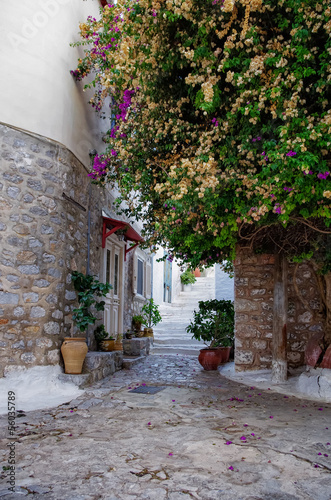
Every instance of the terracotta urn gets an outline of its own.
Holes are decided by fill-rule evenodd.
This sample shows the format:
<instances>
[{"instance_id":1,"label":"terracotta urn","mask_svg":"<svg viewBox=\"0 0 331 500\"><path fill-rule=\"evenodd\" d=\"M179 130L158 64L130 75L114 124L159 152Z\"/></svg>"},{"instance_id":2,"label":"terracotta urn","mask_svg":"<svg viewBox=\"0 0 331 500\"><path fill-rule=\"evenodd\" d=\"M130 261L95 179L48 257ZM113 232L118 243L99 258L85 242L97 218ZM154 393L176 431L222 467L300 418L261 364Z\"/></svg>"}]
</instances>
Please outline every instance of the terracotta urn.
<instances>
[{"instance_id":1,"label":"terracotta urn","mask_svg":"<svg viewBox=\"0 0 331 500\"><path fill-rule=\"evenodd\" d=\"M81 374L83 365L88 349L85 337L65 337L63 343L61 347L61 351L64 361L66 374Z\"/></svg>"},{"instance_id":2,"label":"terracotta urn","mask_svg":"<svg viewBox=\"0 0 331 500\"><path fill-rule=\"evenodd\" d=\"M207 371L217 370L218 366L229 361L230 352L232 347L218 347L216 348L209 348L201 349L199 355L198 360L202 367Z\"/></svg>"}]
</instances>

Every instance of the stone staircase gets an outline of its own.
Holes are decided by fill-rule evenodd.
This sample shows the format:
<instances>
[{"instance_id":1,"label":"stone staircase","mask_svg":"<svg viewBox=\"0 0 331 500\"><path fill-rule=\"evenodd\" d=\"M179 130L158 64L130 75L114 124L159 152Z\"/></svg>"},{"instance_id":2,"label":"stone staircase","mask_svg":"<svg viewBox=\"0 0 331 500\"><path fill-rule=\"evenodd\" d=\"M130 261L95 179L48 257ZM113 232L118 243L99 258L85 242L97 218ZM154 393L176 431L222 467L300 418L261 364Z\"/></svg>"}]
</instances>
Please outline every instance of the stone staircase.
<instances>
[{"instance_id":1,"label":"stone staircase","mask_svg":"<svg viewBox=\"0 0 331 500\"><path fill-rule=\"evenodd\" d=\"M192 290L188 292L181 292L172 304L163 304L158 307L163 320L154 329L154 343L151 349L151 354L168 354L191 355L197 355L200 349L204 347L204 343L191 338L191 334L187 333L185 329L193 318L193 311L198 309L198 302L201 300L209 300L215 298L215 274L214 269L207 269L207 277L199 277L196 282L192 285Z\"/></svg>"}]
</instances>

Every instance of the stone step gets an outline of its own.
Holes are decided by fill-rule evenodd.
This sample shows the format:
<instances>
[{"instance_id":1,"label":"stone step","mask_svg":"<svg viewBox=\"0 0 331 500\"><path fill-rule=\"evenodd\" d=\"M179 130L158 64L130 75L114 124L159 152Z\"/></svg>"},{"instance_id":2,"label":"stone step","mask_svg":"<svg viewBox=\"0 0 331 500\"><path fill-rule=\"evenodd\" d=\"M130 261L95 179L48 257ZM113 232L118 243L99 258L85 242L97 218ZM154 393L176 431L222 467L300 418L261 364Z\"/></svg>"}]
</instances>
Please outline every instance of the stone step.
<instances>
[{"instance_id":1,"label":"stone step","mask_svg":"<svg viewBox=\"0 0 331 500\"><path fill-rule=\"evenodd\" d=\"M182 355L194 355L198 356L199 354L200 349L198 348L191 347L187 346L174 346L176 347L166 346L161 348L159 347L153 346L152 351L151 349L151 354L168 354L177 355L175 354Z\"/></svg>"},{"instance_id":2,"label":"stone step","mask_svg":"<svg viewBox=\"0 0 331 500\"><path fill-rule=\"evenodd\" d=\"M166 338L158 338L154 340L154 346L160 346L169 344L170 345L179 345L177 344L186 345L196 345L198 346L204 343L195 339L179 337L173 338L168 338L170 337Z\"/></svg>"},{"instance_id":3,"label":"stone step","mask_svg":"<svg viewBox=\"0 0 331 500\"><path fill-rule=\"evenodd\" d=\"M143 355L140 356L127 356L123 357L123 369L125 369L129 370L138 363L142 361L147 357Z\"/></svg>"}]
</instances>

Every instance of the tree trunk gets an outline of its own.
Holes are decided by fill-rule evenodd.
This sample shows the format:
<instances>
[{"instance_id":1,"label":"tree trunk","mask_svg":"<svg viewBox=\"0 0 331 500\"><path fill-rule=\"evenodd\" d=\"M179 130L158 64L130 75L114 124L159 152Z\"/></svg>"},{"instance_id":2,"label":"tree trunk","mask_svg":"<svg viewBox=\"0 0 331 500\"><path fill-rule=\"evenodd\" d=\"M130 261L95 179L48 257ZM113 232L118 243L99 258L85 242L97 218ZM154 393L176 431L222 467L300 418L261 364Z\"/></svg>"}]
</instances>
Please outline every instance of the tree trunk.
<instances>
[{"instance_id":1,"label":"tree trunk","mask_svg":"<svg viewBox=\"0 0 331 500\"><path fill-rule=\"evenodd\" d=\"M324 275L325 285L325 306L326 312L325 331L324 340L326 345L331 345L331 272L327 273L329 274Z\"/></svg>"},{"instance_id":2,"label":"tree trunk","mask_svg":"<svg viewBox=\"0 0 331 500\"><path fill-rule=\"evenodd\" d=\"M287 320L288 297L287 290L287 262L285 256L282 254L277 254L275 261L274 288L273 326L273 344L272 375L272 381L275 383L281 383L287 380L287 330L286 326Z\"/></svg>"}]
</instances>

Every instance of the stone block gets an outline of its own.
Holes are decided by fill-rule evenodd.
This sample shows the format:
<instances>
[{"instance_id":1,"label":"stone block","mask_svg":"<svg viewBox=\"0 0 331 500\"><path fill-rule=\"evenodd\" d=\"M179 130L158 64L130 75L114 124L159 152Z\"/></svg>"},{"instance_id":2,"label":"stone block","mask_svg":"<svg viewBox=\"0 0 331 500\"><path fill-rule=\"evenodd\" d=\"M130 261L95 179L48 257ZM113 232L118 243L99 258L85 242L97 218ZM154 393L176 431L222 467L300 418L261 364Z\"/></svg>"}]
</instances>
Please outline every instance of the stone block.
<instances>
[{"instance_id":1,"label":"stone block","mask_svg":"<svg viewBox=\"0 0 331 500\"><path fill-rule=\"evenodd\" d=\"M19 300L19 295L17 294L6 292L0 291L0 304L4 304L17 305Z\"/></svg>"},{"instance_id":2,"label":"stone block","mask_svg":"<svg viewBox=\"0 0 331 500\"><path fill-rule=\"evenodd\" d=\"M36 280L33 282L33 286L40 288L48 288L46 287L50 286L50 282L44 279L39 279L41 280Z\"/></svg>"},{"instance_id":3,"label":"stone block","mask_svg":"<svg viewBox=\"0 0 331 500\"><path fill-rule=\"evenodd\" d=\"M236 327L236 336L243 338L254 338L258 337L260 333L256 327L257 326L248 324L244 323L246 324L237 324Z\"/></svg>"},{"instance_id":4,"label":"stone block","mask_svg":"<svg viewBox=\"0 0 331 500\"><path fill-rule=\"evenodd\" d=\"M37 191L41 191L43 190L43 186L41 182L41 181L30 179L27 182L28 187L33 190Z\"/></svg>"},{"instance_id":5,"label":"stone block","mask_svg":"<svg viewBox=\"0 0 331 500\"><path fill-rule=\"evenodd\" d=\"M60 331L60 327L59 323L51 321L52 322L45 323L44 326L44 332L47 334L58 335Z\"/></svg>"},{"instance_id":6,"label":"stone block","mask_svg":"<svg viewBox=\"0 0 331 500\"><path fill-rule=\"evenodd\" d=\"M52 340L48 338L43 337L36 339L36 346L40 348L51 347L53 344Z\"/></svg>"},{"instance_id":7,"label":"stone block","mask_svg":"<svg viewBox=\"0 0 331 500\"><path fill-rule=\"evenodd\" d=\"M90 384L91 382L91 378L92 378L90 373L86 374L81 374L77 375L67 374L63 373L58 376L58 379L63 382L69 382L74 384L81 388L86 386Z\"/></svg>"},{"instance_id":8,"label":"stone block","mask_svg":"<svg viewBox=\"0 0 331 500\"><path fill-rule=\"evenodd\" d=\"M252 347L259 350L263 350L267 348L267 342L264 340L260 340L261 339L257 340L253 340L252 343Z\"/></svg>"},{"instance_id":9,"label":"stone block","mask_svg":"<svg viewBox=\"0 0 331 500\"><path fill-rule=\"evenodd\" d=\"M255 296L261 296L265 295L266 291L266 289L260 288L256 289L254 289L250 290L250 296L254 297Z\"/></svg>"},{"instance_id":10,"label":"stone block","mask_svg":"<svg viewBox=\"0 0 331 500\"><path fill-rule=\"evenodd\" d=\"M26 293L23 293L23 298L24 302L29 303L34 303L38 302L39 298L39 294L34 292L30 292Z\"/></svg>"},{"instance_id":11,"label":"stone block","mask_svg":"<svg viewBox=\"0 0 331 500\"><path fill-rule=\"evenodd\" d=\"M22 251L17 254L17 261L27 264L34 264L37 259L37 255L34 253L30 251Z\"/></svg>"},{"instance_id":12,"label":"stone block","mask_svg":"<svg viewBox=\"0 0 331 500\"><path fill-rule=\"evenodd\" d=\"M313 314L308 311L307 311L302 314L298 316L298 322L303 323L309 323L311 322L313 317L312 315Z\"/></svg>"},{"instance_id":13,"label":"stone block","mask_svg":"<svg viewBox=\"0 0 331 500\"><path fill-rule=\"evenodd\" d=\"M65 295L65 299L67 300L71 300L69 301L75 300L77 299L77 295L75 291L72 291L66 290Z\"/></svg>"},{"instance_id":14,"label":"stone block","mask_svg":"<svg viewBox=\"0 0 331 500\"><path fill-rule=\"evenodd\" d=\"M32 352L26 352L21 355L21 359L24 363L31 364L35 362L36 360L36 358Z\"/></svg>"},{"instance_id":15,"label":"stone block","mask_svg":"<svg viewBox=\"0 0 331 500\"><path fill-rule=\"evenodd\" d=\"M148 355L150 350L150 339L146 337L146 338L123 339L123 354L129 356L133 356Z\"/></svg>"},{"instance_id":16,"label":"stone block","mask_svg":"<svg viewBox=\"0 0 331 500\"><path fill-rule=\"evenodd\" d=\"M52 226L46 225L43 224L41 227L41 233L44 234L54 234L54 230Z\"/></svg>"},{"instance_id":17,"label":"stone block","mask_svg":"<svg viewBox=\"0 0 331 500\"><path fill-rule=\"evenodd\" d=\"M20 265L19 267L18 265L18 270L23 274L31 275L40 274L40 270L39 266L35 265Z\"/></svg>"},{"instance_id":18,"label":"stone block","mask_svg":"<svg viewBox=\"0 0 331 500\"><path fill-rule=\"evenodd\" d=\"M242 351L235 351L235 364L246 364L248 365L253 364L254 358L254 353L251 351L246 350L246 351L240 350Z\"/></svg>"},{"instance_id":19,"label":"stone block","mask_svg":"<svg viewBox=\"0 0 331 500\"><path fill-rule=\"evenodd\" d=\"M31 308L30 317L33 318L40 318L45 316L46 314L46 313L45 309L39 306L36 306Z\"/></svg>"},{"instance_id":20,"label":"stone block","mask_svg":"<svg viewBox=\"0 0 331 500\"><path fill-rule=\"evenodd\" d=\"M24 315L25 313L25 311L23 307L16 307L13 312L13 315L16 317L20 317Z\"/></svg>"},{"instance_id":21,"label":"stone block","mask_svg":"<svg viewBox=\"0 0 331 500\"><path fill-rule=\"evenodd\" d=\"M251 301L253 300L241 299L237 299L234 305L236 313L237 312L248 312L255 311L259 310L259 304L256 302Z\"/></svg>"},{"instance_id":22,"label":"stone block","mask_svg":"<svg viewBox=\"0 0 331 500\"><path fill-rule=\"evenodd\" d=\"M60 349L55 349L50 351L49 351L47 355L47 359L48 363L53 364L59 364L60 360Z\"/></svg>"}]
</instances>

